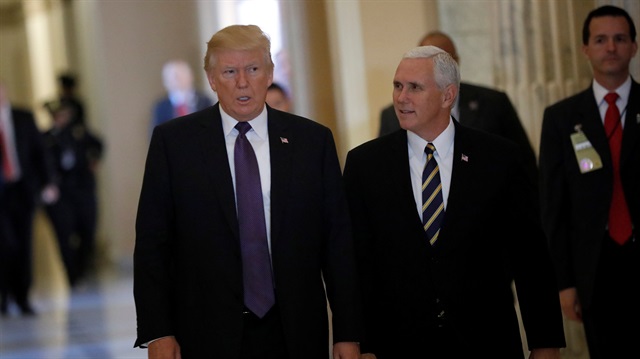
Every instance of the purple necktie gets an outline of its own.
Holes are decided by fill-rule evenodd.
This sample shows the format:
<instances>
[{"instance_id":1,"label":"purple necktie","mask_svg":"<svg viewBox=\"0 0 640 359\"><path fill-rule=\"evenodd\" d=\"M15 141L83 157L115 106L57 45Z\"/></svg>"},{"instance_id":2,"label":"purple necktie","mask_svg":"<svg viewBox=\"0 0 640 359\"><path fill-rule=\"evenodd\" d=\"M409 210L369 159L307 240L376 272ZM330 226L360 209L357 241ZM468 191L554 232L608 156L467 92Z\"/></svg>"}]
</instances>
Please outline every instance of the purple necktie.
<instances>
[{"instance_id":1,"label":"purple necktie","mask_svg":"<svg viewBox=\"0 0 640 359\"><path fill-rule=\"evenodd\" d=\"M273 288L272 272L268 247L260 175L257 160L253 149L245 134L252 128L248 122L240 122L235 126L239 133L235 143L234 158L236 181L236 193L243 272L244 298L245 306L261 319L275 303L275 296Z\"/></svg>"}]
</instances>

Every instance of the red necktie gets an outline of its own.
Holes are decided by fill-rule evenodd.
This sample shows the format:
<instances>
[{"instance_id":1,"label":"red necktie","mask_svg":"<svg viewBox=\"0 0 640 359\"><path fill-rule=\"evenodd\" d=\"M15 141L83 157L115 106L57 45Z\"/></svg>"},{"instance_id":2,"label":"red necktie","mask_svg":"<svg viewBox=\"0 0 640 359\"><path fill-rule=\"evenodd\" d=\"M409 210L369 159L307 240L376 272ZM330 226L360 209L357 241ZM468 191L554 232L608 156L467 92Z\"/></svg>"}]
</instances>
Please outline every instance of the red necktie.
<instances>
[{"instance_id":1,"label":"red necktie","mask_svg":"<svg viewBox=\"0 0 640 359\"><path fill-rule=\"evenodd\" d=\"M188 114L188 107L186 103L181 103L183 104L178 105L176 111L177 116L179 117L184 116Z\"/></svg>"},{"instance_id":2,"label":"red necktie","mask_svg":"<svg viewBox=\"0 0 640 359\"><path fill-rule=\"evenodd\" d=\"M609 215L609 236L622 246L631 236L632 232L631 220L627 204L625 199L620 176L620 160L622 137L623 133L620 113L616 104L616 101L618 97L617 93L610 93L605 96L608 107L606 112L604 125L606 134L609 140L609 144L612 158L613 174L613 192Z\"/></svg>"},{"instance_id":3,"label":"red necktie","mask_svg":"<svg viewBox=\"0 0 640 359\"><path fill-rule=\"evenodd\" d=\"M9 145L4 133L2 121L0 119L0 149L2 152L2 175L6 181L13 179L14 175L14 168L13 168L9 152Z\"/></svg>"}]
</instances>

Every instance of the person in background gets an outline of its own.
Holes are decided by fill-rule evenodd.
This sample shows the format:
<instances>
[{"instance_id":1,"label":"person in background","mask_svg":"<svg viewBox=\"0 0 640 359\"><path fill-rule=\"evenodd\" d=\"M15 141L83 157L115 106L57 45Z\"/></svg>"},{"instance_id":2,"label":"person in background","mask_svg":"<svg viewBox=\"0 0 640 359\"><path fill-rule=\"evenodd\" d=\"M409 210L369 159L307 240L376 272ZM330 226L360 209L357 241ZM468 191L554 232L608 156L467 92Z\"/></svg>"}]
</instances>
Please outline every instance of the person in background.
<instances>
[{"instance_id":1,"label":"person in background","mask_svg":"<svg viewBox=\"0 0 640 359\"><path fill-rule=\"evenodd\" d=\"M0 80L0 163L3 167L0 176L0 315L8 315L11 301L16 303L22 315L27 316L34 315L35 311L29 299L29 294L32 283L33 227L34 213L41 201L55 201L58 194L57 187L53 184L50 164L43 146L42 136L37 127L32 112L12 106L9 99L8 89L2 80Z\"/></svg>"},{"instance_id":2,"label":"person in background","mask_svg":"<svg viewBox=\"0 0 640 359\"><path fill-rule=\"evenodd\" d=\"M273 109L265 103L267 90L273 79L273 66L268 35L255 25L233 25L216 32L207 44L204 66L210 86L220 100L213 107L161 124L154 129L148 153L136 220L136 239L134 253L134 294L137 316L137 347L148 347L149 358L201 358L210 357L251 359L284 358L329 359L329 324L327 298L332 312L333 359L355 359L359 357L358 342L362 340L360 301L349 216L334 139L330 129L312 120Z\"/></svg>"},{"instance_id":3,"label":"person in background","mask_svg":"<svg viewBox=\"0 0 640 359\"><path fill-rule=\"evenodd\" d=\"M70 286L73 287L89 273L95 271L95 248L97 224L97 211L98 205L96 183L96 171L103 154L103 141L92 133L84 123L76 119L76 108L73 102L63 101L47 105L53 120L53 127L44 133L44 144L54 164L56 182L60 191L59 200L44 206L54 229Z\"/></svg>"},{"instance_id":4,"label":"person in background","mask_svg":"<svg viewBox=\"0 0 640 359\"><path fill-rule=\"evenodd\" d=\"M540 145L541 201L542 219L556 269L558 286L563 313L567 319L583 323L590 359L609 358L640 358L640 294L637 287L640 282L640 241L638 230L640 226L640 86L630 75L629 64L637 52L636 29L632 19L625 10L614 6L606 5L590 11L583 24L582 50L591 65L594 80L587 89L547 107L544 111Z\"/></svg>"},{"instance_id":5,"label":"person in background","mask_svg":"<svg viewBox=\"0 0 640 359\"><path fill-rule=\"evenodd\" d=\"M63 73L58 76L59 96L57 99L46 102L44 106L50 113L52 109L49 107L56 107L59 103L64 102L68 104L72 107L75 114L74 120L84 125L86 120L85 115L85 108L84 103L78 96L76 91L77 85L77 80L76 76L70 73Z\"/></svg>"},{"instance_id":6,"label":"person in background","mask_svg":"<svg viewBox=\"0 0 640 359\"><path fill-rule=\"evenodd\" d=\"M515 142L523 154L526 163L527 175L531 182L538 186L538 175L537 160L533 149L516 111L507 94L498 90L461 81L460 86L460 93L452 108L452 116L461 124L495 134ZM419 46L433 45L445 50L459 63L459 58L453 40L446 33L439 31L434 31L426 34L420 42ZM400 125L392 103L380 113L380 127L379 134L380 136L399 130ZM538 194L534 192L536 199Z\"/></svg>"},{"instance_id":7,"label":"person in background","mask_svg":"<svg viewBox=\"0 0 640 359\"><path fill-rule=\"evenodd\" d=\"M156 102L153 109L153 116L151 122L151 132L154 127L171 119L189 114L203 109L212 105L212 100L206 95L195 89L193 74L190 66L185 60L172 60L165 63L162 70L162 77L164 86L166 90L166 96Z\"/></svg>"},{"instance_id":8,"label":"person in background","mask_svg":"<svg viewBox=\"0 0 640 359\"><path fill-rule=\"evenodd\" d=\"M269 87L267 91L266 100L267 104L273 108L282 111L287 112L291 112L291 103L290 98L282 86L274 82Z\"/></svg>"},{"instance_id":9,"label":"person in background","mask_svg":"<svg viewBox=\"0 0 640 359\"><path fill-rule=\"evenodd\" d=\"M367 142L348 152L344 172L344 177L352 221L365 311L365 339L361 344L362 358L394 359L420 356L426 358L469 358L477 356L496 358L523 358L524 354L511 283L514 281L531 359L560 358L560 348L565 346L563 325L553 268L532 194L534 189L527 177L521 154L514 143L501 137L468 127L457 122L449 113L458 96L459 72L455 58L436 46L416 47L405 53L397 68L393 81L393 102L402 130Z\"/></svg>"}]
</instances>

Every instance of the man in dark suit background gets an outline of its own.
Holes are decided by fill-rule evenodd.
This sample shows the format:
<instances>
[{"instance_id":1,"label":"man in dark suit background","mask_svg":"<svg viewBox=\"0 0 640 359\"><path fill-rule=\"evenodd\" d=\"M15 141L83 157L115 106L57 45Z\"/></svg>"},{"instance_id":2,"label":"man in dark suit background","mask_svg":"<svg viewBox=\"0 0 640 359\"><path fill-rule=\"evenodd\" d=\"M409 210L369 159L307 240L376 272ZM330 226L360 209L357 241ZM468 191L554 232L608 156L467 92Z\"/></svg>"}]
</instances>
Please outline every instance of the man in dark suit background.
<instances>
[{"instance_id":1,"label":"man in dark suit background","mask_svg":"<svg viewBox=\"0 0 640 359\"><path fill-rule=\"evenodd\" d=\"M57 187L52 184L50 163L46 157L41 134L36 126L33 114L29 111L11 106L7 89L4 83L0 80L0 163L2 167L0 185L0 313L4 315L8 314L10 301L14 300L23 316L36 314L29 300L29 293L32 283L32 272L33 222L35 211L41 200L52 201L57 198Z\"/></svg>"},{"instance_id":2,"label":"man in dark suit background","mask_svg":"<svg viewBox=\"0 0 640 359\"><path fill-rule=\"evenodd\" d=\"M136 303L138 330L136 346L148 345L150 358L252 358L327 359L329 339L327 297L332 311L333 359L357 359L359 354L358 342L362 339L360 304L349 216L335 144L330 130L314 121L273 109L265 104L266 92L274 77L268 37L256 26L233 25L219 31L209 40L204 64L210 86L218 95L219 103L207 109L156 126L151 140L137 214L134 262L134 294ZM244 206L247 191L237 189L246 178L237 145L247 140L255 153L260 175L248 176L258 181L257 202L252 209L265 211L250 224ZM250 290L249 265L256 262L245 255L244 238L261 239L255 246L263 246L272 267L255 275L273 276L262 290ZM252 303L253 293L261 293L264 304L259 311ZM247 230L264 223L261 235L245 236ZM248 124L252 128L246 133L238 131Z\"/></svg>"},{"instance_id":3,"label":"man in dark suit background","mask_svg":"<svg viewBox=\"0 0 640 359\"><path fill-rule=\"evenodd\" d=\"M190 65L185 60L173 60L165 63L162 70L163 83L167 93L166 96L158 100L155 104L153 110L153 116L151 122L151 132L154 127L171 119L189 114L203 109L212 105L212 100L206 95L195 89L193 76Z\"/></svg>"},{"instance_id":4,"label":"man in dark suit background","mask_svg":"<svg viewBox=\"0 0 640 359\"><path fill-rule=\"evenodd\" d=\"M59 104L63 102L70 105L73 109L75 113L74 120L83 125L86 125L86 114L84 102L78 95L76 91L77 87L77 80L76 76L70 73L63 73L58 76L59 94L58 98L45 102L44 107L49 111L54 110Z\"/></svg>"},{"instance_id":5,"label":"man in dark suit background","mask_svg":"<svg viewBox=\"0 0 640 359\"><path fill-rule=\"evenodd\" d=\"M537 161L533 149L516 111L506 93L493 89L464 82L461 82L459 96L452 110L452 116L462 124L498 135L515 142L523 153L527 166L527 173L532 182L537 185L538 179ZM440 31L434 31L426 34L420 42L419 46L433 45L445 50L459 63L459 59L456 48L450 36ZM379 132L380 136L396 131L401 128L392 103L380 113L380 127Z\"/></svg>"},{"instance_id":6,"label":"man in dark suit background","mask_svg":"<svg viewBox=\"0 0 640 359\"><path fill-rule=\"evenodd\" d=\"M95 273L95 248L98 213L98 206L96 172L103 153L103 141L91 131L86 123L77 119L76 107L73 102L63 101L49 103L47 107L50 112L53 122L52 127L43 134L45 148L53 163L55 179L59 189L59 199L53 203L47 204L45 208L54 230L69 284L72 288L87 275Z\"/></svg>"},{"instance_id":7,"label":"man in dark suit background","mask_svg":"<svg viewBox=\"0 0 640 359\"><path fill-rule=\"evenodd\" d=\"M550 106L544 112L540 150L541 194L542 219L556 268L558 285L564 317L583 323L591 359L640 357L640 296L637 289L640 282L640 242L637 234L640 223L640 85L630 76L629 63L637 53L636 30L632 20L625 10L613 6L603 6L592 11L585 20L583 27L583 52L591 64L594 80L588 89ZM616 137L621 141L621 147L612 146ZM610 106L607 101L611 93L616 93ZM611 126L606 113L612 110ZM622 219L621 226L615 223Z\"/></svg>"},{"instance_id":8,"label":"man in dark suit background","mask_svg":"<svg viewBox=\"0 0 640 359\"><path fill-rule=\"evenodd\" d=\"M532 195L533 187L526 178L524 164L515 144L500 137L461 125L449 114L458 93L459 75L457 64L449 54L435 46L414 48L403 56L394 78L393 102L402 129L360 145L347 154L344 176L354 231L356 254L363 291L365 318L365 339L362 343L363 358L375 356L379 359L412 357L455 358L473 357L485 350L490 358L520 358L524 356L511 284L514 280L531 358L560 358L559 348L565 346L562 320L552 265ZM428 144L436 147L432 158L438 166L423 183L423 169L429 158L425 150ZM423 195L423 189L433 185L437 191ZM437 199L439 210L430 215L429 210Z\"/></svg>"}]
</instances>

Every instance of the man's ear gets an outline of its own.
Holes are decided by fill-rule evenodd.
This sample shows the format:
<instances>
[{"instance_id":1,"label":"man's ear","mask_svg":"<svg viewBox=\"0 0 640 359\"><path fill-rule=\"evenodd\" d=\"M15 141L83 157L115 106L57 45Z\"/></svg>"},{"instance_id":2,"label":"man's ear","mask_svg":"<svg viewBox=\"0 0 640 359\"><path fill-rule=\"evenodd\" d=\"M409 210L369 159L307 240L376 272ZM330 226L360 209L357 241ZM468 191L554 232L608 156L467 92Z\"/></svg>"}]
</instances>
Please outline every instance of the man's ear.
<instances>
[{"instance_id":1,"label":"man's ear","mask_svg":"<svg viewBox=\"0 0 640 359\"><path fill-rule=\"evenodd\" d=\"M458 94L458 88L455 84L450 84L444 89L443 94L443 107L448 108L452 108L454 104Z\"/></svg>"}]
</instances>

